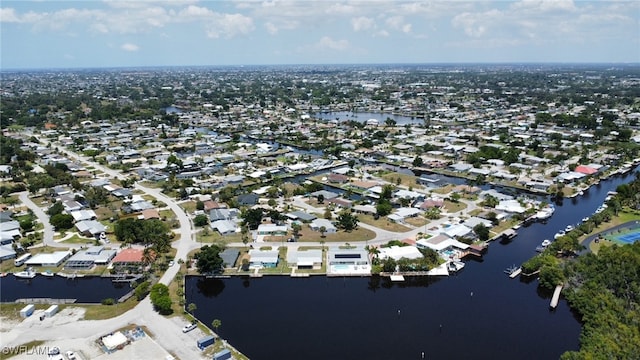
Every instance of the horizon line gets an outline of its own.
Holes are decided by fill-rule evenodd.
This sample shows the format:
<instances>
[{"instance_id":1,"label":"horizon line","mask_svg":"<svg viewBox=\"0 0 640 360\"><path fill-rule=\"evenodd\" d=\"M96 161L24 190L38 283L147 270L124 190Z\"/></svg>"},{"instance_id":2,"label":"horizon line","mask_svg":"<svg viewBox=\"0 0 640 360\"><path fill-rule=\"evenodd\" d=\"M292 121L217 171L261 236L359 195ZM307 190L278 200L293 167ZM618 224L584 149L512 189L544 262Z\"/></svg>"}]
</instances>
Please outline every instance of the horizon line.
<instances>
[{"instance_id":1,"label":"horizon line","mask_svg":"<svg viewBox=\"0 0 640 360\"><path fill-rule=\"evenodd\" d=\"M88 70L111 69L146 69L169 68L233 68L256 67L319 66L408 66L429 65L434 66L487 65L588 65L613 65L640 66L640 61L632 62L617 61L605 62L573 62L551 61L522 61L518 62L419 62L411 62L365 63L303 63L259 64L229 64L207 65L126 65L104 66L53 67L36 67L14 68L0 68L0 72L15 72L36 71L59 70Z\"/></svg>"}]
</instances>

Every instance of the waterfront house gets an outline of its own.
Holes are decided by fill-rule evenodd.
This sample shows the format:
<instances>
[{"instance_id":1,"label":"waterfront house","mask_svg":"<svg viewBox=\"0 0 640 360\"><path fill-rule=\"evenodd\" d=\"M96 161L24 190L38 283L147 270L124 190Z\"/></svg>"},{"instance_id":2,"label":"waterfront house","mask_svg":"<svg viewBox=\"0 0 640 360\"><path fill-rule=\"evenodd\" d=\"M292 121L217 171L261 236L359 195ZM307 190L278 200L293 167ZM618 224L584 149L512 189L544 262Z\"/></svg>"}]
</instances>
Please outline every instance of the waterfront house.
<instances>
[{"instance_id":1,"label":"waterfront house","mask_svg":"<svg viewBox=\"0 0 640 360\"><path fill-rule=\"evenodd\" d=\"M88 270L97 265L107 265L116 255L118 250L106 249L102 246L92 246L85 250L81 250L72 255L65 264L65 269L84 270Z\"/></svg>"},{"instance_id":2,"label":"waterfront house","mask_svg":"<svg viewBox=\"0 0 640 360\"><path fill-rule=\"evenodd\" d=\"M379 251L378 258L382 259L386 259L390 258L397 261L403 258L410 259L419 259L424 257L417 247L413 246L394 246L389 247L379 247L378 249Z\"/></svg>"},{"instance_id":3,"label":"waterfront house","mask_svg":"<svg viewBox=\"0 0 640 360\"><path fill-rule=\"evenodd\" d=\"M248 253L250 259L249 262L249 269L271 268L275 268L277 266L279 253L278 250L269 250L251 249Z\"/></svg>"},{"instance_id":4,"label":"waterfront house","mask_svg":"<svg viewBox=\"0 0 640 360\"><path fill-rule=\"evenodd\" d=\"M25 266L37 266L58 267L66 260L71 256L71 251L57 251L52 253L43 253L37 254L25 262Z\"/></svg>"},{"instance_id":5,"label":"waterfront house","mask_svg":"<svg viewBox=\"0 0 640 360\"><path fill-rule=\"evenodd\" d=\"M137 270L143 264L144 256L144 250L137 248L127 248L120 251L112 260L112 265L114 269L121 271L126 269L133 270ZM154 253L152 257L156 257Z\"/></svg>"},{"instance_id":6,"label":"waterfront house","mask_svg":"<svg viewBox=\"0 0 640 360\"><path fill-rule=\"evenodd\" d=\"M219 253L220 257L222 258L223 262L222 266L225 268L233 268L235 265L239 256L240 252L238 249L234 248L228 248L223 251Z\"/></svg>"},{"instance_id":7,"label":"waterfront house","mask_svg":"<svg viewBox=\"0 0 640 360\"><path fill-rule=\"evenodd\" d=\"M322 265L322 259L323 257L322 250L318 249L314 249L300 250L291 248L287 253L287 262L288 266L298 269L320 269Z\"/></svg>"},{"instance_id":8,"label":"waterfront house","mask_svg":"<svg viewBox=\"0 0 640 360\"><path fill-rule=\"evenodd\" d=\"M369 260L368 253L364 248L364 246L353 246L349 248L342 248L337 246L329 247L327 258L328 257L327 275L368 275L371 271L371 265Z\"/></svg>"}]
</instances>

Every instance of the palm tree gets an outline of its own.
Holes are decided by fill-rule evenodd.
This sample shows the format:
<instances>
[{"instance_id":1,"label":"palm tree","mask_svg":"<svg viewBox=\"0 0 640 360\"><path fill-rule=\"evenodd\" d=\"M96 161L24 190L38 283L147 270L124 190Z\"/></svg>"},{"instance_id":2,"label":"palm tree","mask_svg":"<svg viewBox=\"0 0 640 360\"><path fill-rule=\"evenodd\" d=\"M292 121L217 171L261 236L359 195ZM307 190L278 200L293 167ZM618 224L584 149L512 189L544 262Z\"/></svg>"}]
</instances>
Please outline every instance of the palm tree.
<instances>
[{"instance_id":1,"label":"palm tree","mask_svg":"<svg viewBox=\"0 0 640 360\"><path fill-rule=\"evenodd\" d=\"M324 238L325 236L325 234L327 230L325 226L321 226L319 229L320 234L321 232L321 237Z\"/></svg>"},{"instance_id":2,"label":"palm tree","mask_svg":"<svg viewBox=\"0 0 640 360\"><path fill-rule=\"evenodd\" d=\"M194 311L197 310L197 305L194 303L189 303L187 307L187 311L192 315L193 315Z\"/></svg>"},{"instance_id":3,"label":"palm tree","mask_svg":"<svg viewBox=\"0 0 640 360\"><path fill-rule=\"evenodd\" d=\"M214 319L212 322L212 326L215 330L216 334L218 334L218 329L222 324L221 320L217 319Z\"/></svg>"}]
</instances>

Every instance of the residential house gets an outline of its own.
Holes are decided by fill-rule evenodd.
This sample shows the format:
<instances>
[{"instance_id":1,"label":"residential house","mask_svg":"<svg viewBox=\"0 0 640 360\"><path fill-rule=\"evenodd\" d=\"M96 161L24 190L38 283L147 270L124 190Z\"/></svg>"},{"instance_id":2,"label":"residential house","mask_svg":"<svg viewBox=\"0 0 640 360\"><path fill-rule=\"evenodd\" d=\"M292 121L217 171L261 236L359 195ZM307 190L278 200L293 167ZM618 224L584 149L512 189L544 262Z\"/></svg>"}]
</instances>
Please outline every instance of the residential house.
<instances>
[{"instance_id":1,"label":"residential house","mask_svg":"<svg viewBox=\"0 0 640 360\"><path fill-rule=\"evenodd\" d=\"M329 220L325 219L314 219L309 225L310 229L314 231L318 231L319 232L321 227L325 227L325 233L329 234L336 233L337 229L333 223Z\"/></svg>"},{"instance_id":2,"label":"residential house","mask_svg":"<svg viewBox=\"0 0 640 360\"><path fill-rule=\"evenodd\" d=\"M249 259L249 269L271 268L275 268L278 264L279 252L278 250L268 250L252 249L248 251Z\"/></svg>"}]
</instances>

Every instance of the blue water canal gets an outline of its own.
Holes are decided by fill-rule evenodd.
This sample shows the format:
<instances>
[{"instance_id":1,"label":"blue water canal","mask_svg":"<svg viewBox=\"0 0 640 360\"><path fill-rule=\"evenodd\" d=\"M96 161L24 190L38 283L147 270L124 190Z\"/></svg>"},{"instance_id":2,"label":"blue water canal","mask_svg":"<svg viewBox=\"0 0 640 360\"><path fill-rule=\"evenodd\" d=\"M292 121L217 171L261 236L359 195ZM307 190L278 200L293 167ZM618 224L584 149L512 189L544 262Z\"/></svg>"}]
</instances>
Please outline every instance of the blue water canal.
<instances>
[{"instance_id":1,"label":"blue water canal","mask_svg":"<svg viewBox=\"0 0 640 360\"><path fill-rule=\"evenodd\" d=\"M520 229L517 237L507 245L494 241L482 261L467 261L466 267L457 275L445 278L417 278L401 283L392 283L383 278L328 278L320 276L305 279L273 276L256 279L242 278L220 279L187 278L186 301L197 305L196 315L206 325L216 319L221 319L220 335L253 359L421 359L423 351L426 359L557 359L564 351L579 349L580 322L562 300L555 311L548 310L551 294L539 291L536 280L511 279L502 272L509 266L521 263L535 254L535 248L544 239L552 239L557 231L590 215L602 204L608 192L620 184L631 181L635 175L631 174L601 182L578 198L565 200L556 206L556 213L546 224L536 223Z\"/></svg>"}]
</instances>

